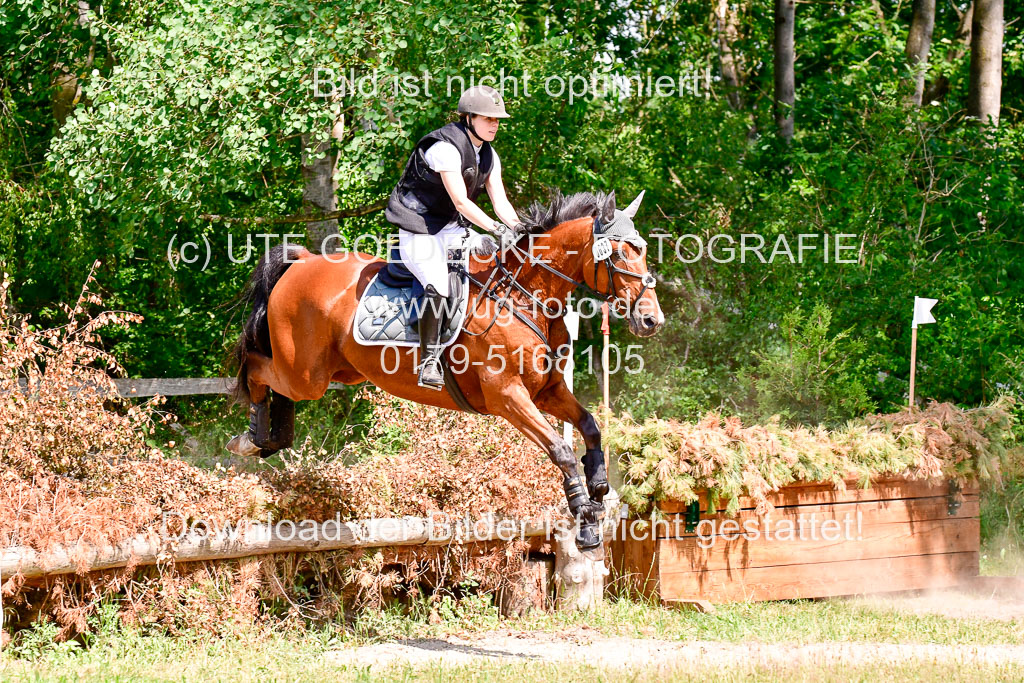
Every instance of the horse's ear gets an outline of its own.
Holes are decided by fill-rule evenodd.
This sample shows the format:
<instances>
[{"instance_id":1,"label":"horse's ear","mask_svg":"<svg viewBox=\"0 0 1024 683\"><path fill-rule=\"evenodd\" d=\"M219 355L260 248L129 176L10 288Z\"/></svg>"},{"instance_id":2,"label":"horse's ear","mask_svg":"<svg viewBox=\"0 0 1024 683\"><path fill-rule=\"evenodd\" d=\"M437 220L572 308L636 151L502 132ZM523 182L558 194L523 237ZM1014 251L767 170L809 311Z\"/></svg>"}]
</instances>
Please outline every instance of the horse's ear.
<instances>
[{"instance_id":1,"label":"horse's ear","mask_svg":"<svg viewBox=\"0 0 1024 683\"><path fill-rule=\"evenodd\" d=\"M636 198L630 204L627 208L623 210L623 213L630 218L634 217L645 194L645 190L642 190Z\"/></svg>"}]
</instances>

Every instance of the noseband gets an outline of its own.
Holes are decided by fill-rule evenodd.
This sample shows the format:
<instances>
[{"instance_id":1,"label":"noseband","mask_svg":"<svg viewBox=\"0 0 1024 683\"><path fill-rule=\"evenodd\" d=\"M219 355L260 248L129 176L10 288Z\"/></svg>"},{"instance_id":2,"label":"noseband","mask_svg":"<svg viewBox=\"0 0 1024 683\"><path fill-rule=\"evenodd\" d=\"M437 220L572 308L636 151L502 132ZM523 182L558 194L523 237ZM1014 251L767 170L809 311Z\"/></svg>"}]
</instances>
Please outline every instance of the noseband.
<instances>
[{"instance_id":1,"label":"noseband","mask_svg":"<svg viewBox=\"0 0 1024 683\"><path fill-rule=\"evenodd\" d=\"M631 317L635 314L636 307L648 289L654 290L657 282L651 272L643 273L633 272L620 267L612 261L614 250L611 239L606 237L599 237L601 225L599 218L594 219L594 241L593 245L594 265L594 282L596 287L599 269L601 264L605 265L607 274L609 291L605 293L598 292L584 283L577 283L577 287L582 286L588 289L609 303L615 301L613 277L615 273L625 276L641 279L642 288L631 305L627 305L626 316Z\"/></svg>"}]
</instances>

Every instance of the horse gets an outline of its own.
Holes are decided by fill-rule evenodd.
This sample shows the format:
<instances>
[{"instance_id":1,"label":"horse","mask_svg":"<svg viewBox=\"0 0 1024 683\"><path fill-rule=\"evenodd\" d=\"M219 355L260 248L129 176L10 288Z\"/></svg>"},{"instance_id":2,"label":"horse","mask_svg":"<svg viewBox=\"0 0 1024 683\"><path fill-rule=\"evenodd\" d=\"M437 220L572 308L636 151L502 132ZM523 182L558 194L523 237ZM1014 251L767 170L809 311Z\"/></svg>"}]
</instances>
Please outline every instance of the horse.
<instances>
[{"instance_id":1,"label":"horse","mask_svg":"<svg viewBox=\"0 0 1024 683\"><path fill-rule=\"evenodd\" d=\"M534 202L523 219L524 236L489 259L469 259L470 301L463 330L454 345L463 347L467 361L456 382L470 408L483 414L500 416L538 445L561 471L569 510L578 522L576 544L583 552L601 546L600 518L609 488L598 422L569 390L563 377L564 364L550 362L554 349L566 348L570 338L560 312L551 313L551 302L566 302L576 287L585 287L611 303L615 311L627 319L630 331L638 337L652 336L665 321L646 262L647 246L631 222L644 193L623 210L616 209L614 193L553 194L548 206ZM316 255L294 244L274 247L258 263L241 298L252 307L233 353L238 367L235 399L249 404L250 430L233 438L226 447L237 454L266 456L293 444L294 401L320 399L332 381L352 385L368 381L396 397L448 409L460 409L450 393L416 385L416 359L412 353L395 353L395 347L361 345L353 337L353 320L361 294L387 261L357 252ZM584 440L585 486L579 475L576 455L542 413L573 424Z\"/></svg>"}]
</instances>

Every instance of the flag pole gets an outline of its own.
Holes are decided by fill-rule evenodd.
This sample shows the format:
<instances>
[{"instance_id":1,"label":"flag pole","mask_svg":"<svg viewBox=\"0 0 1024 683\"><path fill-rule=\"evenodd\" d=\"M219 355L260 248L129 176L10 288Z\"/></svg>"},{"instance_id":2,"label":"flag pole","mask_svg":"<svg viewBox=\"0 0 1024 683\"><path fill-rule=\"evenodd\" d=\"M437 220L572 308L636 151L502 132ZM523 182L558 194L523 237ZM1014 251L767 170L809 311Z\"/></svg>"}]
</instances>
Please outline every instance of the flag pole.
<instances>
[{"instance_id":1,"label":"flag pole","mask_svg":"<svg viewBox=\"0 0 1024 683\"><path fill-rule=\"evenodd\" d=\"M917 329L920 324L935 323L935 319L931 312L932 307L937 303L937 299L919 297L915 296L912 323L909 395L909 406L912 411L915 406L916 353L917 339Z\"/></svg>"},{"instance_id":2,"label":"flag pole","mask_svg":"<svg viewBox=\"0 0 1024 683\"><path fill-rule=\"evenodd\" d=\"M602 322L601 331L603 338L602 365L603 373L603 390L604 418L604 431L607 432L609 427L611 410L610 406L609 389L609 363L610 353L609 349L610 343L609 307L606 301L602 306ZM609 465L609 449L607 437L605 438L604 457L606 470Z\"/></svg>"},{"instance_id":3,"label":"flag pole","mask_svg":"<svg viewBox=\"0 0 1024 683\"><path fill-rule=\"evenodd\" d=\"M917 324L915 321L912 326L912 340L911 351L910 372L909 399L910 409L913 410L915 403L915 382L916 360L917 330Z\"/></svg>"}]
</instances>

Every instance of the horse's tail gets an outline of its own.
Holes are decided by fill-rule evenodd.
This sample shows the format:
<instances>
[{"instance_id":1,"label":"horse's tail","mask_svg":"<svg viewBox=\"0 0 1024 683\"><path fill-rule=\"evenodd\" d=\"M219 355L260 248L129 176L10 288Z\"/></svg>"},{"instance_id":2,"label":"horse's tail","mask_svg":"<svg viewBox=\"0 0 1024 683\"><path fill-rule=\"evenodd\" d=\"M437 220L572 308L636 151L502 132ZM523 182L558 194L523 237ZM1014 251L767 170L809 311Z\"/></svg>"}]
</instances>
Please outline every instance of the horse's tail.
<instances>
[{"instance_id":1,"label":"horse's tail","mask_svg":"<svg viewBox=\"0 0 1024 683\"><path fill-rule=\"evenodd\" d=\"M241 296L242 304L251 306L251 312L234 347L232 357L237 367L237 381L232 393L235 401L244 405L249 402L247 357L249 352L254 350L267 356L271 355L270 333L267 318L268 301L272 290L291 264L310 254L305 249L297 245L277 245L269 250L256 266Z\"/></svg>"}]
</instances>

